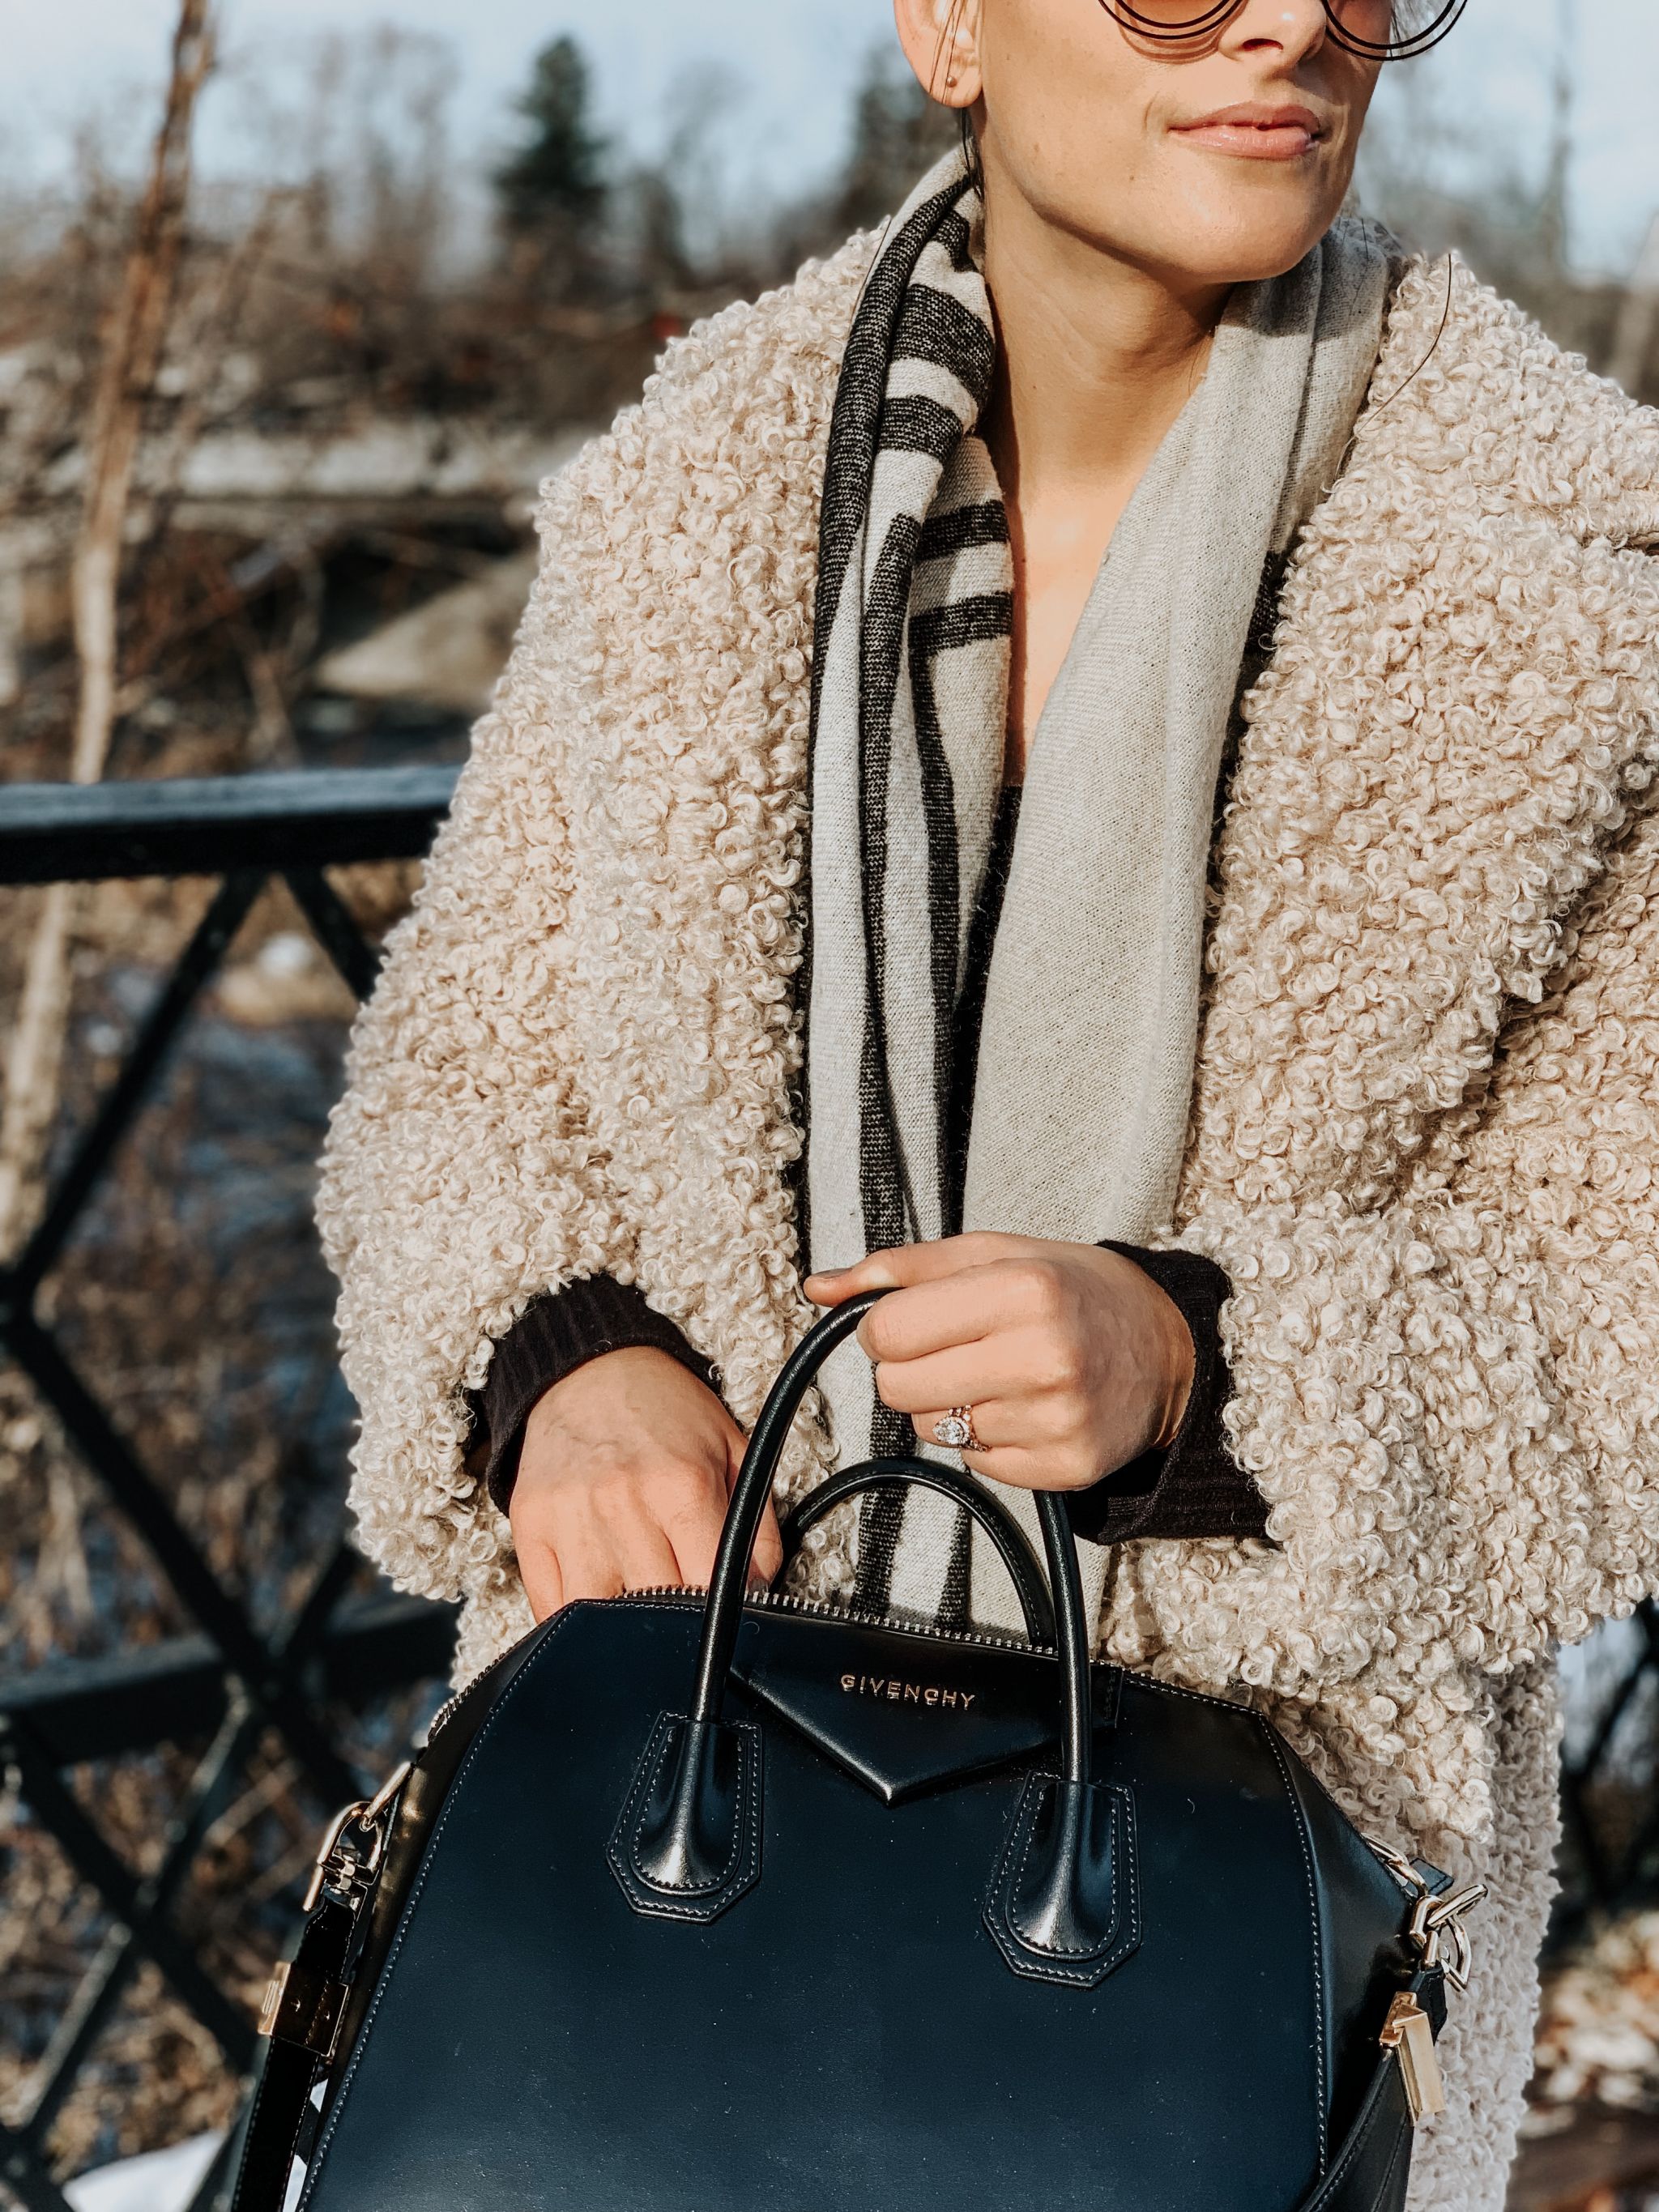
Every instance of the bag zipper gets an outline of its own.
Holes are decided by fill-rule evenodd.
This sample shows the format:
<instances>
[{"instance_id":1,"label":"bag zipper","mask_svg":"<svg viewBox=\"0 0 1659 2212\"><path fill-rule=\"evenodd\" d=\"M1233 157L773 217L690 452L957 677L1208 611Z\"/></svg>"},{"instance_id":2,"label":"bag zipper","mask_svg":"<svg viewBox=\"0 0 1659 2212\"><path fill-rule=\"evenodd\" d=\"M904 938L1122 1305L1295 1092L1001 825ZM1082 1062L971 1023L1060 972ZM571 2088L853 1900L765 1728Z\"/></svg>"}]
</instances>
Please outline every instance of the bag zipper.
<instances>
[{"instance_id":1,"label":"bag zipper","mask_svg":"<svg viewBox=\"0 0 1659 2212\"><path fill-rule=\"evenodd\" d=\"M972 1630L939 1628L869 1613L789 1592L763 1588L745 1594L744 1606L822 1618L918 1637L1011 1651L1050 1656L1054 1648L1021 1637ZM706 1602L707 1590L683 1586L654 1586L626 1593L629 1597L659 1602L689 1600Z\"/></svg>"},{"instance_id":2,"label":"bag zipper","mask_svg":"<svg viewBox=\"0 0 1659 2212\"><path fill-rule=\"evenodd\" d=\"M830 1619L852 1625L990 1650L1050 1656L1053 1647L1018 1638L980 1631L922 1626L834 1605L788 1592L763 1589L746 1593L744 1606L802 1615ZM628 1601L661 1603L706 1604L707 1588L682 1585L659 1585L627 1591L623 1595ZM454 1716L483 1676L478 1677L443 1702L428 1725L428 1744Z\"/></svg>"}]
</instances>

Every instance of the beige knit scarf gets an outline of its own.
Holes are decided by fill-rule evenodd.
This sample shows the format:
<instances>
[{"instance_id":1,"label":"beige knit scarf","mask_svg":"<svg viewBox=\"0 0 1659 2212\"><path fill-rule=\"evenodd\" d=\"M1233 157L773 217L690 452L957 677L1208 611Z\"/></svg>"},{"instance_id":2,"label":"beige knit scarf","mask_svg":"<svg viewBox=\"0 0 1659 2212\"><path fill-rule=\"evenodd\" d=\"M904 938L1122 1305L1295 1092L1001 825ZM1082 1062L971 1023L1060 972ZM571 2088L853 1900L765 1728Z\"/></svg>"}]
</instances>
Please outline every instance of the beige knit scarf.
<instances>
[{"instance_id":1,"label":"beige knit scarf","mask_svg":"<svg viewBox=\"0 0 1659 2212\"><path fill-rule=\"evenodd\" d=\"M1341 223L1285 276L1237 289L1218 328L1205 376L1157 453L1115 531L1031 745L1014 854L986 991L962 1224L1079 1241L1144 1241L1168 1224L1185 1143L1197 1035L1206 872L1219 765L1261 575L1335 478L1377 356L1391 275L1387 243L1363 225ZM867 1249L872 1194L887 1172L869 1139L871 1047L856 1016L872 995L908 1234L945 1232L937 1121L940 977L958 982L968 919L984 872L1006 720L1007 653L993 624L953 618L1011 590L1006 532L962 524L1000 500L975 423L988 384L969 322L992 325L978 264L981 210L955 155L926 178L895 222L871 274L848 359L868 383L871 316L891 335L870 458L849 454L845 404L832 432L823 558L836 562L835 590L820 592L821 663L813 732L808 1184L813 1264L844 1264ZM917 1492L885 1529L884 1598L896 1610L936 1616L967 1536L949 1502ZM882 1443L867 1366L854 1352L830 1367L825 1389L843 1464ZM975 1534L969 1580L973 1618L999 1626L1017 1620L995 1554ZM909 550L898 586L898 677L872 710L870 630L896 599L895 566ZM880 907L872 921L869 795L872 759L882 775ZM953 439L915 432L918 393L958 422ZM1106 1556L1088 1547L1085 1593L1097 1602ZM939 949L940 883L954 943ZM1036 1530L1029 1498L1002 1492Z\"/></svg>"}]
</instances>

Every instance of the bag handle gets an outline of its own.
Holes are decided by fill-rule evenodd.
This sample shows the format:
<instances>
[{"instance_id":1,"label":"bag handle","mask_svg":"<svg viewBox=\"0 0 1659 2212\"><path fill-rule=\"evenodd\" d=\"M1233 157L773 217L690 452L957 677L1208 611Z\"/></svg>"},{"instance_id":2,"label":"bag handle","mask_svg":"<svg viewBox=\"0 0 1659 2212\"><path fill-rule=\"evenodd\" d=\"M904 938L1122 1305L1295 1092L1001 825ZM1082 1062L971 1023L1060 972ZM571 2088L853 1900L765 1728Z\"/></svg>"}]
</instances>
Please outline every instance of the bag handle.
<instances>
[{"instance_id":1,"label":"bag handle","mask_svg":"<svg viewBox=\"0 0 1659 2212\"><path fill-rule=\"evenodd\" d=\"M926 1487L952 1500L983 1529L1007 1570L1019 1602L1028 1637L1034 1644L1052 1647L1055 1639L1054 1618L1042 1571L1024 1529L982 1485L949 1465L908 1457L890 1457L866 1462L830 1475L799 1500L781 1525L784 1573L808 1530L842 1504L876 1488Z\"/></svg>"},{"instance_id":2,"label":"bag handle","mask_svg":"<svg viewBox=\"0 0 1659 2212\"><path fill-rule=\"evenodd\" d=\"M883 1292L872 1291L849 1300L811 1329L769 1392L732 1494L707 1598L690 1710L658 1715L618 1816L606 1854L615 1876L635 1912L706 1925L730 1908L761 1879L762 1734L756 1723L722 1718L754 1542L795 1413L822 1361L852 1334ZM1090 1641L1074 1538L1060 1498L1049 1492L1036 1494L1050 1579L1060 1707L1060 1773L1027 1776L983 1911L985 1925L1016 1974L1091 1990L1140 1942L1131 1800L1127 1790L1091 1780L1092 1712ZM901 1462L890 1479L916 1480Z\"/></svg>"},{"instance_id":3,"label":"bag handle","mask_svg":"<svg viewBox=\"0 0 1659 2212\"><path fill-rule=\"evenodd\" d=\"M694 1727L719 1723L738 1637L753 1547L795 1415L823 1361L853 1334L885 1291L861 1292L832 1311L811 1329L777 1377L757 1419L730 1501L708 1595L689 1719ZM1076 1546L1063 1505L1054 1493L1036 1494L1047 1557L1060 1676L1062 1777L1068 1784L1085 1785L1090 1778L1091 1718L1091 1656ZM929 1481L937 1470L922 1462L897 1462L902 1469L914 1464L926 1470L922 1477L908 1472L894 1479Z\"/></svg>"}]
</instances>

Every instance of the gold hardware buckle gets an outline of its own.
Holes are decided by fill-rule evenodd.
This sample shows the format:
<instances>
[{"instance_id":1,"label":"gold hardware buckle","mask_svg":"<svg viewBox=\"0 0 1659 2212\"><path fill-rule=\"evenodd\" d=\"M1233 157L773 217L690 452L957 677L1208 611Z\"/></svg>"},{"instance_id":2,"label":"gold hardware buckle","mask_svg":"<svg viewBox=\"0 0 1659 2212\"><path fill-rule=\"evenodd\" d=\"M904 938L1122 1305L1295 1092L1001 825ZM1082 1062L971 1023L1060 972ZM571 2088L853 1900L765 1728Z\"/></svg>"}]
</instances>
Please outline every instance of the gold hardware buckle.
<instances>
[{"instance_id":1,"label":"gold hardware buckle","mask_svg":"<svg viewBox=\"0 0 1659 2212\"><path fill-rule=\"evenodd\" d=\"M308 1915L325 1891L355 1911L362 1905L371 1889L383 1859L390 1832L389 1810L412 1770L412 1762L405 1759L372 1798L356 1801L345 1807L332 1819L319 1844L301 1910ZM360 1846L349 1840L353 1831L367 1840Z\"/></svg>"},{"instance_id":2,"label":"gold hardware buckle","mask_svg":"<svg viewBox=\"0 0 1659 2212\"><path fill-rule=\"evenodd\" d=\"M300 2046L323 2061L331 2057L348 1993L345 1986L290 1962L277 1966L266 1990L258 2023L259 2034Z\"/></svg>"},{"instance_id":3,"label":"gold hardware buckle","mask_svg":"<svg viewBox=\"0 0 1659 2212\"><path fill-rule=\"evenodd\" d=\"M1472 1962L1469 1939L1460 1916L1481 1902L1488 1893L1486 1884L1474 1882L1437 1899L1425 1894L1417 1901L1407 1936L1419 1944L1425 1969L1440 1968L1460 1993L1467 1990Z\"/></svg>"},{"instance_id":4,"label":"gold hardware buckle","mask_svg":"<svg viewBox=\"0 0 1659 2212\"><path fill-rule=\"evenodd\" d=\"M1425 2118L1442 2114L1445 2109L1443 2079L1438 2063L1431 2024L1413 1993L1401 1991L1393 2001L1379 2039L1382 2046L1396 2051L1410 2116L1414 2128Z\"/></svg>"},{"instance_id":5,"label":"gold hardware buckle","mask_svg":"<svg viewBox=\"0 0 1659 2212\"><path fill-rule=\"evenodd\" d=\"M1422 1971L1440 1970L1461 1994L1467 1990L1472 1962L1471 1948L1462 1917L1482 1902L1488 1894L1487 1886L1478 1881L1437 1893L1431 1890L1415 1866L1399 1854L1368 1838L1374 1851L1414 1897L1415 1902L1406 1935L1417 1949Z\"/></svg>"}]
</instances>

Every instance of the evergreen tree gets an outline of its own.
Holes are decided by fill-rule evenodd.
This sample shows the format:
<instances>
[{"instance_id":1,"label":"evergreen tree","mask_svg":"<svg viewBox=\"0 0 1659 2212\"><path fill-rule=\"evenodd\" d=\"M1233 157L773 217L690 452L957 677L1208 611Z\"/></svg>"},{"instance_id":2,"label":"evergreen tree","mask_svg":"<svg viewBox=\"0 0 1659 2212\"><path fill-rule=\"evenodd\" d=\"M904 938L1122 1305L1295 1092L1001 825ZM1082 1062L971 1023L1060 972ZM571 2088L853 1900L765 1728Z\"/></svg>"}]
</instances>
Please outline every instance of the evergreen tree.
<instances>
[{"instance_id":1,"label":"evergreen tree","mask_svg":"<svg viewBox=\"0 0 1659 2212\"><path fill-rule=\"evenodd\" d=\"M576 40L563 35L542 50L536 58L530 88L516 105L531 128L521 150L496 173L495 182L506 227L518 233L562 229L579 237L592 230L604 212L607 191L605 171L607 143L591 126L591 71Z\"/></svg>"},{"instance_id":2,"label":"evergreen tree","mask_svg":"<svg viewBox=\"0 0 1659 2212\"><path fill-rule=\"evenodd\" d=\"M840 231L877 225L895 211L920 177L961 136L961 117L929 99L890 46L885 42L872 51L855 97L851 147L832 215Z\"/></svg>"}]
</instances>

